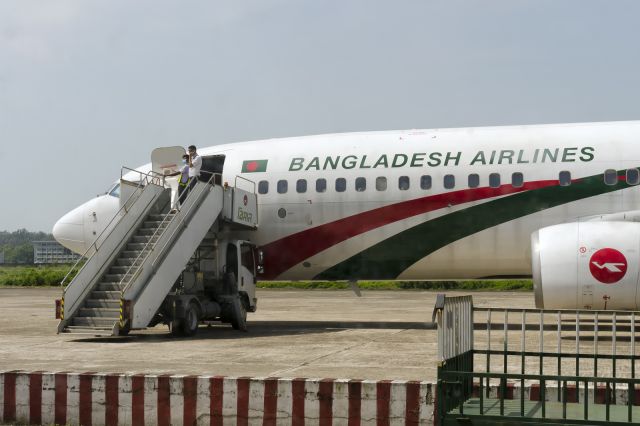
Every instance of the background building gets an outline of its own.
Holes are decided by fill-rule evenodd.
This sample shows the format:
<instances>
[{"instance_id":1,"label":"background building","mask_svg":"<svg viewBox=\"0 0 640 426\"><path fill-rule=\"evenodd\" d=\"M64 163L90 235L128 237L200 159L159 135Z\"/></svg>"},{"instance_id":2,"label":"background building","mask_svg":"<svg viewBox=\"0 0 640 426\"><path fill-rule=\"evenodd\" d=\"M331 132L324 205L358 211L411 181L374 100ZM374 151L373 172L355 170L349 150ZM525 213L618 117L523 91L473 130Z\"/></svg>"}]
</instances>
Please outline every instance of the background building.
<instances>
[{"instance_id":1,"label":"background building","mask_svg":"<svg viewBox=\"0 0 640 426\"><path fill-rule=\"evenodd\" d=\"M76 262L81 256L72 252L55 241L33 241L34 257L34 264L70 263Z\"/></svg>"}]
</instances>

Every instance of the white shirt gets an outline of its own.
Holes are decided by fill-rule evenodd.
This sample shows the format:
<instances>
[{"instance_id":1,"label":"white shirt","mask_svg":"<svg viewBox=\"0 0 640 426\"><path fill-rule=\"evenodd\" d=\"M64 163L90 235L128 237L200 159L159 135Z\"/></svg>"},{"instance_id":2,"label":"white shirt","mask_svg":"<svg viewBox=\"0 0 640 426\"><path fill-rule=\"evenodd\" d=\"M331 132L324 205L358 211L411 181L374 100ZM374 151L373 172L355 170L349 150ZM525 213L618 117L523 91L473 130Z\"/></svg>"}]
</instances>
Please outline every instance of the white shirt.
<instances>
[{"instance_id":1,"label":"white shirt","mask_svg":"<svg viewBox=\"0 0 640 426\"><path fill-rule=\"evenodd\" d=\"M189 169L189 177L197 177L200 175L200 171L202 164L202 158L198 155L194 156L191 161L192 165Z\"/></svg>"}]
</instances>

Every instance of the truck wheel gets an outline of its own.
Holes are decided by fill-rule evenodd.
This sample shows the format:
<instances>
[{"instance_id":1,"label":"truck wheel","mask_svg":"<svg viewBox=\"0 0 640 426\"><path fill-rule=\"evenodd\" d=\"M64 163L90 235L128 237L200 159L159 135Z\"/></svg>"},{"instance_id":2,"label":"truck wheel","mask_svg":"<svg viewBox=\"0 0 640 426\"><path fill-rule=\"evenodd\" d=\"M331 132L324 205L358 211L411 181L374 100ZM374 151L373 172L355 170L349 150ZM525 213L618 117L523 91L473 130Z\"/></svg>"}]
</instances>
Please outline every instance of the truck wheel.
<instances>
[{"instance_id":1,"label":"truck wheel","mask_svg":"<svg viewBox=\"0 0 640 426\"><path fill-rule=\"evenodd\" d=\"M232 327L236 330L247 331L247 325L246 320L247 316L247 312L242 301L240 297L233 298L232 307L232 312L233 310L231 321Z\"/></svg>"},{"instance_id":2,"label":"truck wheel","mask_svg":"<svg viewBox=\"0 0 640 426\"><path fill-rule=\"evenodd\" d=\"M193 336L197 333L200 320L200 313L199 308L195 303L191 302L188 307L185 313L185 317L182 321L182 334L189 337Z\"/></svg>"},{"instance_id":3,"label":"truck wheel","mask_svg":"<svg viewBox=\"0 0 640 426\"><path fill-rule=\"evenodd\" d=\"M130 330L130 328L128 324L123 328L119 328L118 333L119 336L126 336L129 334Z\"/></svg>"},{"instance_id":4,"label":"truck wheel","mask_svg":"<svg viewBox=\"0 0 640 426\"><path fill-rule=\"evenodd\" d=\"M177 337L182 336L182 320L178 319L172 319L170 323L168 324L169 326L169 331L172 336Z\"/></svg>"}]
</instances>

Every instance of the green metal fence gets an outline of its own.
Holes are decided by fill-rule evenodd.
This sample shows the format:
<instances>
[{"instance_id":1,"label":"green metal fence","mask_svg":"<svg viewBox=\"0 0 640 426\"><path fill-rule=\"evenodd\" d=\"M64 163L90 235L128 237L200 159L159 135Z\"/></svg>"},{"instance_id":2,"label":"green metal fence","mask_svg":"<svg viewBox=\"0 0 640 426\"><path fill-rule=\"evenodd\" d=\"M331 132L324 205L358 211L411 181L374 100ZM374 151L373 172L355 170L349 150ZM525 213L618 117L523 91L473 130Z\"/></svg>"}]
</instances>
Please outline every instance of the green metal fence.
<instances>
[{"instance_id":1,"label":"green metal fence","mask_svg":"<svg viewBox=\"0 0 640 426\"><path fill-rule=\"evenodd\" d=\"M568 424L619 424L640 423L640 398L636 397L636 388L640 381L636 376L635 331L637 312L606 311L546 310L507 308L475 308L470 296L450 298L440 296L434 312L439 334L439 360L436 417L436 424L524 424L545 423Z\"/></svg>"}]
</instances>

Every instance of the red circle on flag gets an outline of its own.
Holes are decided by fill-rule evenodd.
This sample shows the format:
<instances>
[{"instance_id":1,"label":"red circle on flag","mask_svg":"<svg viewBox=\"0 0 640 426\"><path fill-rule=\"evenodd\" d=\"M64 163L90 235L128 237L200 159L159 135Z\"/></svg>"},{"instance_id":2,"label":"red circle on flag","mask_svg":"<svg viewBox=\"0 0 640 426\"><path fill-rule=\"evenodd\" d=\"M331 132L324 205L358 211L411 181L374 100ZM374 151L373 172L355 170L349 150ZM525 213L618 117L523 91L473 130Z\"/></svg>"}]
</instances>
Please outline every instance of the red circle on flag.
<instances>
[{"instance_id":1,"label":"red circle on flag","mask_svg":"<svg viewBox=\"0 0 640 426\"><path fill-rule=\"evenodd\" d=\"M596 280L605 284L612 284L621 280L626 274L628 265L625 256L618 250L611 248L604 248L595 252L591 257L589 264L589 268L592 275Z\"/></svg>"},{"instance_id":2,"label":"red circle on flag","mask_svg":"<svg viewBox=\"0 0 640 426\"><path fill-rule=\"evenodd\" d=\"M251 161L246 164L246 167L247 171L252 172L256 171L258 167L258 163L255 161Z\"/></svg>"}]
</instances>

